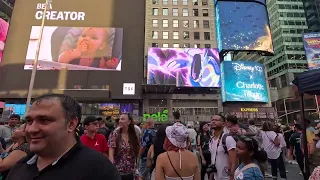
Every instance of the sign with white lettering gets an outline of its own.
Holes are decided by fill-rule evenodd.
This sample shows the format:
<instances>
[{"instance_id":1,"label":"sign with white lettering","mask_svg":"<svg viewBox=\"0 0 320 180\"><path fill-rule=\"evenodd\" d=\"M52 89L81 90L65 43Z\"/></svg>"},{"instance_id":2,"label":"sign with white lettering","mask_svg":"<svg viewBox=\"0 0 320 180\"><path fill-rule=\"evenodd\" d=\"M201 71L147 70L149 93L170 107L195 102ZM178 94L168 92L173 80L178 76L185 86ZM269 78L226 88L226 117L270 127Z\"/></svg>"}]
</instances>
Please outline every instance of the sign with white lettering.
<instances>
[{"instance_id":1,"label":"sign with white lettering","mask_svg":"<svg viewBox=\"0 0 320 180\"><path fill-rule=\"evenodd\" d=\"M222 90L222 98L223 102L232 101L258 102L268 102L269 98L268 97L268 92L265 75L264 68L262 64L256 62L246 61L227 61L221 63L221 68Z\"/></svg>"},{"instance_id":2,"label":"sign with white lettering","mask_svg":"<svg viewBox=\"0 0 320 180\"><path fill-rule=\"evenodd\" d=\"M135 95L135 83L123 83L123 95Z\"/></svg>"}]
</instances>

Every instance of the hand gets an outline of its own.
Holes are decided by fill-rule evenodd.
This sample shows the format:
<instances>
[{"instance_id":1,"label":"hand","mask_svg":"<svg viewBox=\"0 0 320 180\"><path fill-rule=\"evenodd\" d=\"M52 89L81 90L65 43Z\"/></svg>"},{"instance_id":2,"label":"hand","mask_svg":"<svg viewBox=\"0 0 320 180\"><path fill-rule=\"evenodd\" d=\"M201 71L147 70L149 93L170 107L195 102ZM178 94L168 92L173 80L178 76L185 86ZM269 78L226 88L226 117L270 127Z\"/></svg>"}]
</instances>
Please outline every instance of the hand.
<instances>
[{"instance_id":1,"label":"hand","mask_svg":"<svg viewBox=\"0 0 320 180\"><path fill-rule=\"evenodd\" d=\"M82 41L79 45L78 48L81 53L84 53L88 51L88 43L87 45L86 41Z\"/></svg>"},{"instance_id":2,"label":"hand","mask_svg":"<svg viewBox=\"0 0 320 180\"><path fill-rule=\"evenodd\" d=\"M206 160L204 159L202 159L202 165L205 166L206 164Z\"/></svg>"},{"instance_id":3,"label":"hand","mask_svg":"<svg viewBox=\"0 0 320 180\"><path fill-rule=\"evenodd\" d=\"M119 60L116 58L112 58L111 60L107 60L106 63L106 68L111 69L116 69L119 63Z\"/></svg>"}]
</instances>

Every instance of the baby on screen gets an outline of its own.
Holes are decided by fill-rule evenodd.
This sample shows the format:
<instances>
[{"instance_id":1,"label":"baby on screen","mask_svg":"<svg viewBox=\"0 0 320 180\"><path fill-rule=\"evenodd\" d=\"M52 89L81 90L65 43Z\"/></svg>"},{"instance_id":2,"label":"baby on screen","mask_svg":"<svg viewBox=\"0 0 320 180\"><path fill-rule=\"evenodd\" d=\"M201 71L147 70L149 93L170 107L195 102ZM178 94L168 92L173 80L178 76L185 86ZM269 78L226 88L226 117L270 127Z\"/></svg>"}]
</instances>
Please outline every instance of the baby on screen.
<instances>
[{"instance_id":1,"label":"baby on screen","mask_svg":"<svg viewBox=\"0 0 320 180\"><path fill-rule=\"evenodd\" d=\"M60 63L64 63L91 67L109 69L116 69L119 63L119 59L115 58L110 59L104 56L109 49L107 41L109 37L108 29L103 28L85 28L82 33L78 40L77 45L75 49L68 50L61 53L58 60Z\"/></svg>"}]
</instances>

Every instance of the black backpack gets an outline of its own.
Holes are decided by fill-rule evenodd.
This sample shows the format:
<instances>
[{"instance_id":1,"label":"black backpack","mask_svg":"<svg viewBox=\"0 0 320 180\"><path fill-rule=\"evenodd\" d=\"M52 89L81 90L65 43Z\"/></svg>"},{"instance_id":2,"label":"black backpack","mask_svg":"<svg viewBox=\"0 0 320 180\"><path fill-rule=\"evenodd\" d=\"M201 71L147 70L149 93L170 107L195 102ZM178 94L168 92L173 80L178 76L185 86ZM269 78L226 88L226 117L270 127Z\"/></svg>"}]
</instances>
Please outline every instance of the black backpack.
<instances>
[{"instance_id":1,"label":"black backpack","mask_svg":"<svg viewBox=\"0 0 320 180\"><path fill-rule=\"evenodd\" d=\"M237 142L239 139L239 135L232 135L232 136L228 134L223 134L222 138L221 139L222 145L224 149L226 155L227 153L228 155L228 149L226 145L226 139L229 135L230 136Z\"/></svg>"}]
</instances>

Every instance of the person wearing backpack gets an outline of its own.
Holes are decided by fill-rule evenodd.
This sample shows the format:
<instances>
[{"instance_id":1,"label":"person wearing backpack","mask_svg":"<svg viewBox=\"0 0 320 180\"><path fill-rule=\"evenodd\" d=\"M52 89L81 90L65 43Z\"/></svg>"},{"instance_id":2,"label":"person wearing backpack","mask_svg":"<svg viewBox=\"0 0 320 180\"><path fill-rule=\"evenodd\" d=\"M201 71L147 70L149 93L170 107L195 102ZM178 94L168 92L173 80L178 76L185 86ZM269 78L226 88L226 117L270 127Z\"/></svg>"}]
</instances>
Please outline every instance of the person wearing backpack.
<instances>
[{"instance_id":1,"label":"person wearing backpack","mask_svg":"<svg viewBox=\"0 0 320 180\"><path fill-rule=\"evenodd\" d=\"M245 129L241 128L238 124L238 118L234 115L229 115L228 117L227 115L226 122L226 126L229 131L229 135L232 136L233 136L233 137L237 142L238 137L242 135L245 135L246 131Z\"/></svg>"},{"instance_id":2,"label":"person wearing backpack","mask_svg":"<svg viewBox=\"0 0 320 180\"><path fill-rule=\"evenodd\" d=\"M209 149L211 153L211 165L207 168L207 172L209 173L213 173L214 177L215 180L226 180L233 179L235 170L237 167L237 162L238 160L236 156L236 141L232 138L234 137L227 135L229 134L224 133L224 128L226 125L226 118L222 115L215 115L212 119L211 126L213 130L212 135L212 137L209 143Z\"/></svg>"},{"instance_id":3,"label":"person wearing backpack","mask_svg":"<svg viewBox=\"0 0 320 180\"><path fill-rule=\"evenodd\" d=\"M97 120L99 123L98 135L99 134L100 134L104 135L107 141L108 141L109 136L112 131L108 129L110 128L106 127L106 121L104 120L100 117L98 117ZM105 118L108 119L108 118L109 117Z\"/></svg>"}]
</instances>

